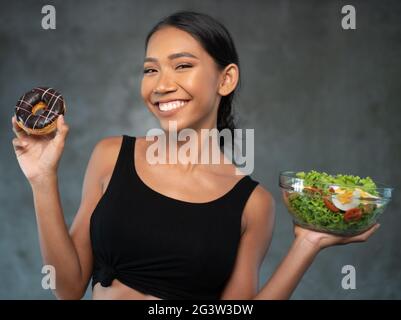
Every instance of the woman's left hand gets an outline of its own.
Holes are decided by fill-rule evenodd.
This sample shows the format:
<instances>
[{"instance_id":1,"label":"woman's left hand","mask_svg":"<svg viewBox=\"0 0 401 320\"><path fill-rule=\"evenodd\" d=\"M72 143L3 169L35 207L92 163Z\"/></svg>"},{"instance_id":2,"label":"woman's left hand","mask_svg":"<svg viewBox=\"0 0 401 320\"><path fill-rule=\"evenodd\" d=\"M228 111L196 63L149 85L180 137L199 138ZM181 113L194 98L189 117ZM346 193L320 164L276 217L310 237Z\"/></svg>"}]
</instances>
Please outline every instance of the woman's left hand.
<instances>
[{"instance_id":1,"label":"woman's left hand","mask_svg":"<svg viewBox=\"0 0 401 320\"><path fill-rule=\"evenodd\" d=\"M311 230L303 228L297 225L294 225L294 233L297 238L301 238L306 240L310 242L314 245L318 246L319 249L323 249L330 246L337 245L342 245L350 243L359 242L363 242L367 240L381 225L376 223L369 229L363 233L355 236L350 236L348 237L344 236L340 236L327 233L318 232Z\"/></svg>"}]
</instances>

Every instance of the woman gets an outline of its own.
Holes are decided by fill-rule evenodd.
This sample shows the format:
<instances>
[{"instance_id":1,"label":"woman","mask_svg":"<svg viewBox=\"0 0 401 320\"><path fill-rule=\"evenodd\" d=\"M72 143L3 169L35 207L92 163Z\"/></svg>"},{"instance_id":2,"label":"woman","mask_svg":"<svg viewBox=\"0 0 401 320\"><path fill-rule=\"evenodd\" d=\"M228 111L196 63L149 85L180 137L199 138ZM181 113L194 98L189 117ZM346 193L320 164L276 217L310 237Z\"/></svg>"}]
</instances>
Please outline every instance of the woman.
<instances>
[{"instance_id":1,"label":"woman","mask_svg":"<svg viewBox=\"0 0 401 320\"><path fill-rule=\"evenodd\" d=\"M46 138L29 136L19 129L13 116L13 129L17 137L12 141L20 165L32 188L42 254L45 264L54 266L56 271L56 286L54 292L58 299L82 299L92 276L93 299L288 299L304 273L320 250L332 245L364 241L377 229L377 225L359 236L344 238L295 227L295 239L288 253L269 281L258 292L258 272L270 244L274 222L274 201L270 193L248 175L238 175L233 164L220 163L216 164L186 163L151 164L146 155L151 142L142 137L119 136L106 138L98 142L93 151L84 178L81 204L69 232L65 224L59 195L57 170L68 132L68 126L60 116L57 121L57 132ZM150 112L157 117L164 132L168 135L171 121L177 125L177 132L189 127L197 133L199 144L205 143L200 134L201 129L234 129L231 104L239 79L239 63L234 44L227 30L219 23L207 15L191 12L177 12L158 23L147 36L141 94ZM167 143L167 155L173 146ZM183 142L178 141L178 148L182 147ZM219 143L213 140L214 148Z\"/></svg>"}]
</instances>

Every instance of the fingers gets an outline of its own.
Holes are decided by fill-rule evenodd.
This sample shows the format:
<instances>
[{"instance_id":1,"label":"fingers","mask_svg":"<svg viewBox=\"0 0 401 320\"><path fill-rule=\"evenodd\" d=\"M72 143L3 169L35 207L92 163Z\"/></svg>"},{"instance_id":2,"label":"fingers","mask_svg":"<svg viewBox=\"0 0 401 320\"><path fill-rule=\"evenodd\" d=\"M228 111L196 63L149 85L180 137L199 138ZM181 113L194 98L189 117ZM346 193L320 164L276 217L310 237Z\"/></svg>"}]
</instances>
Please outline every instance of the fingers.
<instances>
[{"instance_id":1,"label":"fingers","mask_svg":"<svg viewBox=\"0 0 401 320\"><path fill-rule=\"evenodd\" d=\"M363 233L359 235L347 239L346 243L357 242L365 242L380 226L381 225L377 223L369 229Z\"/></svg>"},{"instance_id":2,"label":"fingers","mask_svg":"<svg viewBox=\"0 0 401 320\"><path fill-rule=\"evenodd\" d=\"M27 142L22 140L18 138L14 138L12 141L13 147L17 156L17 157L23 153L24 153L28 144Z\"/></svg>"},{"instance_id":3,"label":"fingers","mask_svg":"<svg viewBox=\"0 0 401 320\"><path fill-rule=\"evenodd\" d=\"M57 130L55 138L56 141L63 144L68 134L69 128L67 124L65 123L63 114L57 117Z\"/></svg>"},{"instance_id":4,"label":"fingers","mask_svg":"<svg viewBox=\"0 0 401 320\"><path fill-rule=\"evenodd\" d=\"M28 135L23 129L19 127L17 123L17 122L15 114L12 118L12 121L13 131L18 138L23 138L28 136Z\"/></svg>"}]
</instances>

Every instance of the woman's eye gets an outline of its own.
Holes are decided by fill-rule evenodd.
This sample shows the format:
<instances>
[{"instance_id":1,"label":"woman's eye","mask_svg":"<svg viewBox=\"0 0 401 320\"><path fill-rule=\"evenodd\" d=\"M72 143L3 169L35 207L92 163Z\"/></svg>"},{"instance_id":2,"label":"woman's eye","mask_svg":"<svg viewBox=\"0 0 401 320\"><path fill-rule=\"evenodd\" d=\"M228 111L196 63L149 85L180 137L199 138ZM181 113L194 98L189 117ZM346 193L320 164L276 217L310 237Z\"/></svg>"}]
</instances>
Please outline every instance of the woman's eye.
<instances>
[{"instance_id":1,"label":"woman's eye","mask_svg":"<svg viewBox=\"0 0 401 320\"><path fill-rule=\"evenodd\" d=\"M144 69L144 73L143 71L144 74L153 73L149 71L153 71L156 69L151 69L147 68L149 69Z\"/></svg>"},{"instance_id":2,"label":"woman's eye","mask_svg":"<svg viewBox=\"0 0 401 320\"><path fill-rule=\"evenodd\" d=\"M177 68L178 70L180 67L184 68L188 68L193 67L191 65L187 64L180 64L182 65L178 65Z\"/></svg>"}]
</instances>

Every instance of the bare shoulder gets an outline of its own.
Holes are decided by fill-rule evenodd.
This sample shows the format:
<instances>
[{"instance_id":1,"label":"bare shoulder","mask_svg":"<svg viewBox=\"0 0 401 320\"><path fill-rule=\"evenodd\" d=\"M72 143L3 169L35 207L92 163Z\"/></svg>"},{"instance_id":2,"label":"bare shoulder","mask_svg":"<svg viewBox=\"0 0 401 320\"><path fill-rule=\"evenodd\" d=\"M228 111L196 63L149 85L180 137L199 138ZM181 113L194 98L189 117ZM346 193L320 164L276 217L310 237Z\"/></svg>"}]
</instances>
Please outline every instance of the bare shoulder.
<instances>
[{"instance_id":1,"label":"bare shoulder","mask_svg":"<svg viewBox=\"0 0 401 320\"><path fill-rule=\"evenodd\" d=\"M255 188L255 189L252 193L248 201L250 205L255 207L258 206L269 207L274 206L274 199L270 191L267 190L264 186L259 183Z\"/></svg>"},{"instance_id":2,"label":"bare shoulder","mask_svg":"<svg viewBox=\"0 0 401 320\"><path fill-rule=\"evenodd\" d=\"M99 174L102 180L108 176L113 169L118 156L122 141L122 136L112 136L103 138L97 142L94 149L92 155L95 167L99 170Z\"/></svg>"},{"instance_id":3,"label":"bare shoulder","mask_svg":"<svg viewBox=\"0 0 401 320\"><path fill-rule=\"evenodd\" d=\"M260 184L258 184L253 191L250 196L246 204L244 211L246 229L252 225L267 224L274 223L275 211L275 201L270 191L269 191L264 187Z\"/></svg>"},{"instance_id":4,"label":"bare shoulder","mask_svg":"<svg viewBox=\"0 0 401 320\"><path fill-rule=\"evenodd\" d=\"M106 162L109 158L113 158L115 155L113 151L117 151L120 149L122 141L122 136L111 136L109 137L105 137L98 141L95 147L94 152L98 152Z\"/></svg>"}]
</instances>

